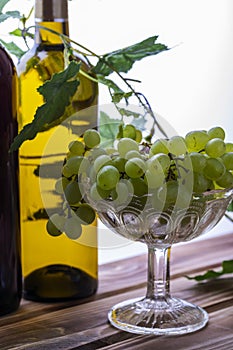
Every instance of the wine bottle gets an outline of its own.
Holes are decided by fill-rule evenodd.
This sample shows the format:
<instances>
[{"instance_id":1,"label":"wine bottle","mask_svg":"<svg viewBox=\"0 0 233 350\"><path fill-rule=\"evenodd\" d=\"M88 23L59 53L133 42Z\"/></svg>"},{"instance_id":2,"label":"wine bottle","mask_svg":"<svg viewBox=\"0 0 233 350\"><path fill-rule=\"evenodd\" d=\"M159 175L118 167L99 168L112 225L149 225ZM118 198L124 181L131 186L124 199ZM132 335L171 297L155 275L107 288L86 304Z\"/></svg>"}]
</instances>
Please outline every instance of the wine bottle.
<instances>
[{"instance_id":1,"label":"wine bottle","mask_svg":"<svg viewBox=\"0 0 233 350\"><path fill-rule=\"evenodd\" d=\"M18 175L18 152L9 153L9 148L18 131L17 116L17 77L15 67L10 57L3 47L0 46L0 138L0 191L1 195L0 206L0 316L16 310L20 304L22 289L22 283L20 249L20 233L19 210Z\"/></svg>"},{"instance_id":2,"label":"wine bottle","mask_svg":"<svg viewBox=\"0 0 233 350\"><path fill-rule=\"evenodd\" d=\"M46 230L48 215L58 211L62 204L60 195L55 193L54 189L57 178L56 168L61 168L67 151L59 140L66 140L69 133L67 128L59 126L54 126L38 134L35 139L24 143L20 149L20 187L22 246L22 262L24 282L23 295L25 299L40 301L55 301L80 298L89 296L95 293L98 279L97 266L97 229L96 224L84 227L82 236L86 242L73 241L64 234L58 237L51 237ZM32 121L38 107L44 103L42 96L38 93L37 88L52 77L54 73L64 70L64 46L60 36L55 33L69 35L68 20L68 9L67 0L35 0L35 19L36 29L34 46L22 58L18 65L20 102L19 103L19 123L20 129ZM94 82L80 74L79 78L80 84L69 106L69 113L82 110L82 120L76 123L77 129L81 124L87 127L96 127L97 120L98 85ZM55 147L55 151L49 154L44 154L44 148L46 144L53 136L56 129L60 127L59 139ZM76 60L80 62L82 69L88 71L90 68L84 57L76 55ZM43 191L48 193L50 206L46 208L42 197Z\"/></svg>"}]
</instances>

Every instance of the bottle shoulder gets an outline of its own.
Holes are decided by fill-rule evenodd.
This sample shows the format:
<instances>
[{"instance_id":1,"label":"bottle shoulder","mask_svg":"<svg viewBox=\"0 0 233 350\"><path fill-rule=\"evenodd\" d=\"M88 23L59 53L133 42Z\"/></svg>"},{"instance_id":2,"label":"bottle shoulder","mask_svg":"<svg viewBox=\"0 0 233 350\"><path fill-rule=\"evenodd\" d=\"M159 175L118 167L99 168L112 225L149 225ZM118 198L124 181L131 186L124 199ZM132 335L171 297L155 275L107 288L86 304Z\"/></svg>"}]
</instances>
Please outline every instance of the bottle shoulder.
<instances>
[{"instance_id":1,"label":"bottle shoulder","mask_svg":"<svg viewBox=\"0 0 233 350\"><path fill-rule=\"evenodd\" d=\"M64 65L63 49L63 45L44 45L36 44L23 56L22 56L17 66L17 72L19 76L23 75L27 75L31 70L37 70L39 75L40 75L42 80L50 79L52 74L63 69Z\"/></svg>"},{"instance_id":2,"label":"bottle shoulder","mask_svg":"<svg viewBox=\"0 0 233 350\"><path fill-rule=\"evenodd\" d=\"M5 49L1 46L0 47L0 76L1 78L4 76L14 75L15 71L15 66L13 62L13 61L10 56Z\"/></svg>"},{"instance_id":3,"label":"bottle shoulder","mask_svg":"<svg viewBox=\"0 0 233 350\"><path fill-rule=\"evenodd\" d=\"M40 44L36 44L27 52L22 56L17 65L17 71L18 75L25 74L31 69L36 69L40 70L40 67L44 68L44 66L48 67L48 65L56 67L55 71L59 71L64 69L64 44L48 44L42 43ZM86 58L81 54L74 52L73 59L82 63L82 68L86 71L90 70L91 67Z\"/></svg>"}]
</instances>

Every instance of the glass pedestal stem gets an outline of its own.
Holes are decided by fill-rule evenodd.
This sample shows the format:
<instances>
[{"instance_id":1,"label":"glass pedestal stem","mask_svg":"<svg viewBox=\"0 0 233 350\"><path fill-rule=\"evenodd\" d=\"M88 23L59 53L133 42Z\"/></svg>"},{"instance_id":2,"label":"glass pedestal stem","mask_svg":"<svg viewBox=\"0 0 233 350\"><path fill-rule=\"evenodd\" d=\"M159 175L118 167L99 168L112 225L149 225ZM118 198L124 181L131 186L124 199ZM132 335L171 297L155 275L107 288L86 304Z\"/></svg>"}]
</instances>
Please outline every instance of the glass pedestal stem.
<instances>
[{"instance_id":1,"label":"glass pedestal stem","mask_svg":"<svg viewBox=\"0 0 233 350\"><path fill-rule=\"evenodd\" d=\"M146 298L153 300L161 300L159 301L165 300L170 297L170 247L156 247L148 245L148 272L147 289Z\"/></svg>"}]
</instances>

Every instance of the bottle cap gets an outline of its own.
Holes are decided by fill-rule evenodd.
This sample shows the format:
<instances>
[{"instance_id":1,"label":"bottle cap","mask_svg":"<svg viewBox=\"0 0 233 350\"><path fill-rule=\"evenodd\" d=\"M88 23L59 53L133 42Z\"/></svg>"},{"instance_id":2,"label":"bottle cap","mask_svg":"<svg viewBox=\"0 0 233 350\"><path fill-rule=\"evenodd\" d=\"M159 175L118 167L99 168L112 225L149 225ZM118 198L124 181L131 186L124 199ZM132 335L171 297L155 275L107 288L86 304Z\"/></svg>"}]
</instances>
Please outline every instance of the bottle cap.
<instances>
[{"instance_id":1,"label":"bottle cap","mask_svg":"<svg viewBox=\"0 0 233 350\"><path fill-rule=\"evenodd\" d=\"M35 5L35 18L38 19L45 21L52 21L61 19L63 20L67 20L68 18L68 7L67 0L36 0Z\"/></svg>"}]
</instances>

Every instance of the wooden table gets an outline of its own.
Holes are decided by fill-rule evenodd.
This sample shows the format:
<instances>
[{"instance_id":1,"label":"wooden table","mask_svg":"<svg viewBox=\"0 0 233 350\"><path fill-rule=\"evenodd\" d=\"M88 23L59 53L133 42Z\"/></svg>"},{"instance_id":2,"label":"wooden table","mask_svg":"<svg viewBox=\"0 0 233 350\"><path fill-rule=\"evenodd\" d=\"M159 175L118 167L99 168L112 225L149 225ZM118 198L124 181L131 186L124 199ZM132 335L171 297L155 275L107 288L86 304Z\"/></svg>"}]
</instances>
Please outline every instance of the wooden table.
<instances>
[{"instance_id":1,"label":"wooden table","mask_svg":"<svg viewBox=\"0 0 233 350\"><path fill-rule=\"evenodd\" d=\"M209 314L210 318L207 327L200 331L182 336L142 336L119 331L108 324L107 317L108 309L114 304L129 298L144 295L145 291L146 271L146 256L143 255L100 266L99 277L100 281L98 293L93 297L87 300L58 303L36 303L23 300L18 311L12 314L0 318L0 350L12 349L47 350L73 349L86 350L98 349L113 350L127 349L142 350L159 349L164 350L168 349L187 350L202 349L233 350L233 279L231 275L205 283L199 284L193 280L189 280L183 276L200 273L208 269L219 269L223 259L232 259L233 247L233 234L229 234L199 242L190 242L182 246L173 246L171 270L171 287L173 295L195 303L205 308Z\"/></svg>"}]
</instances>

